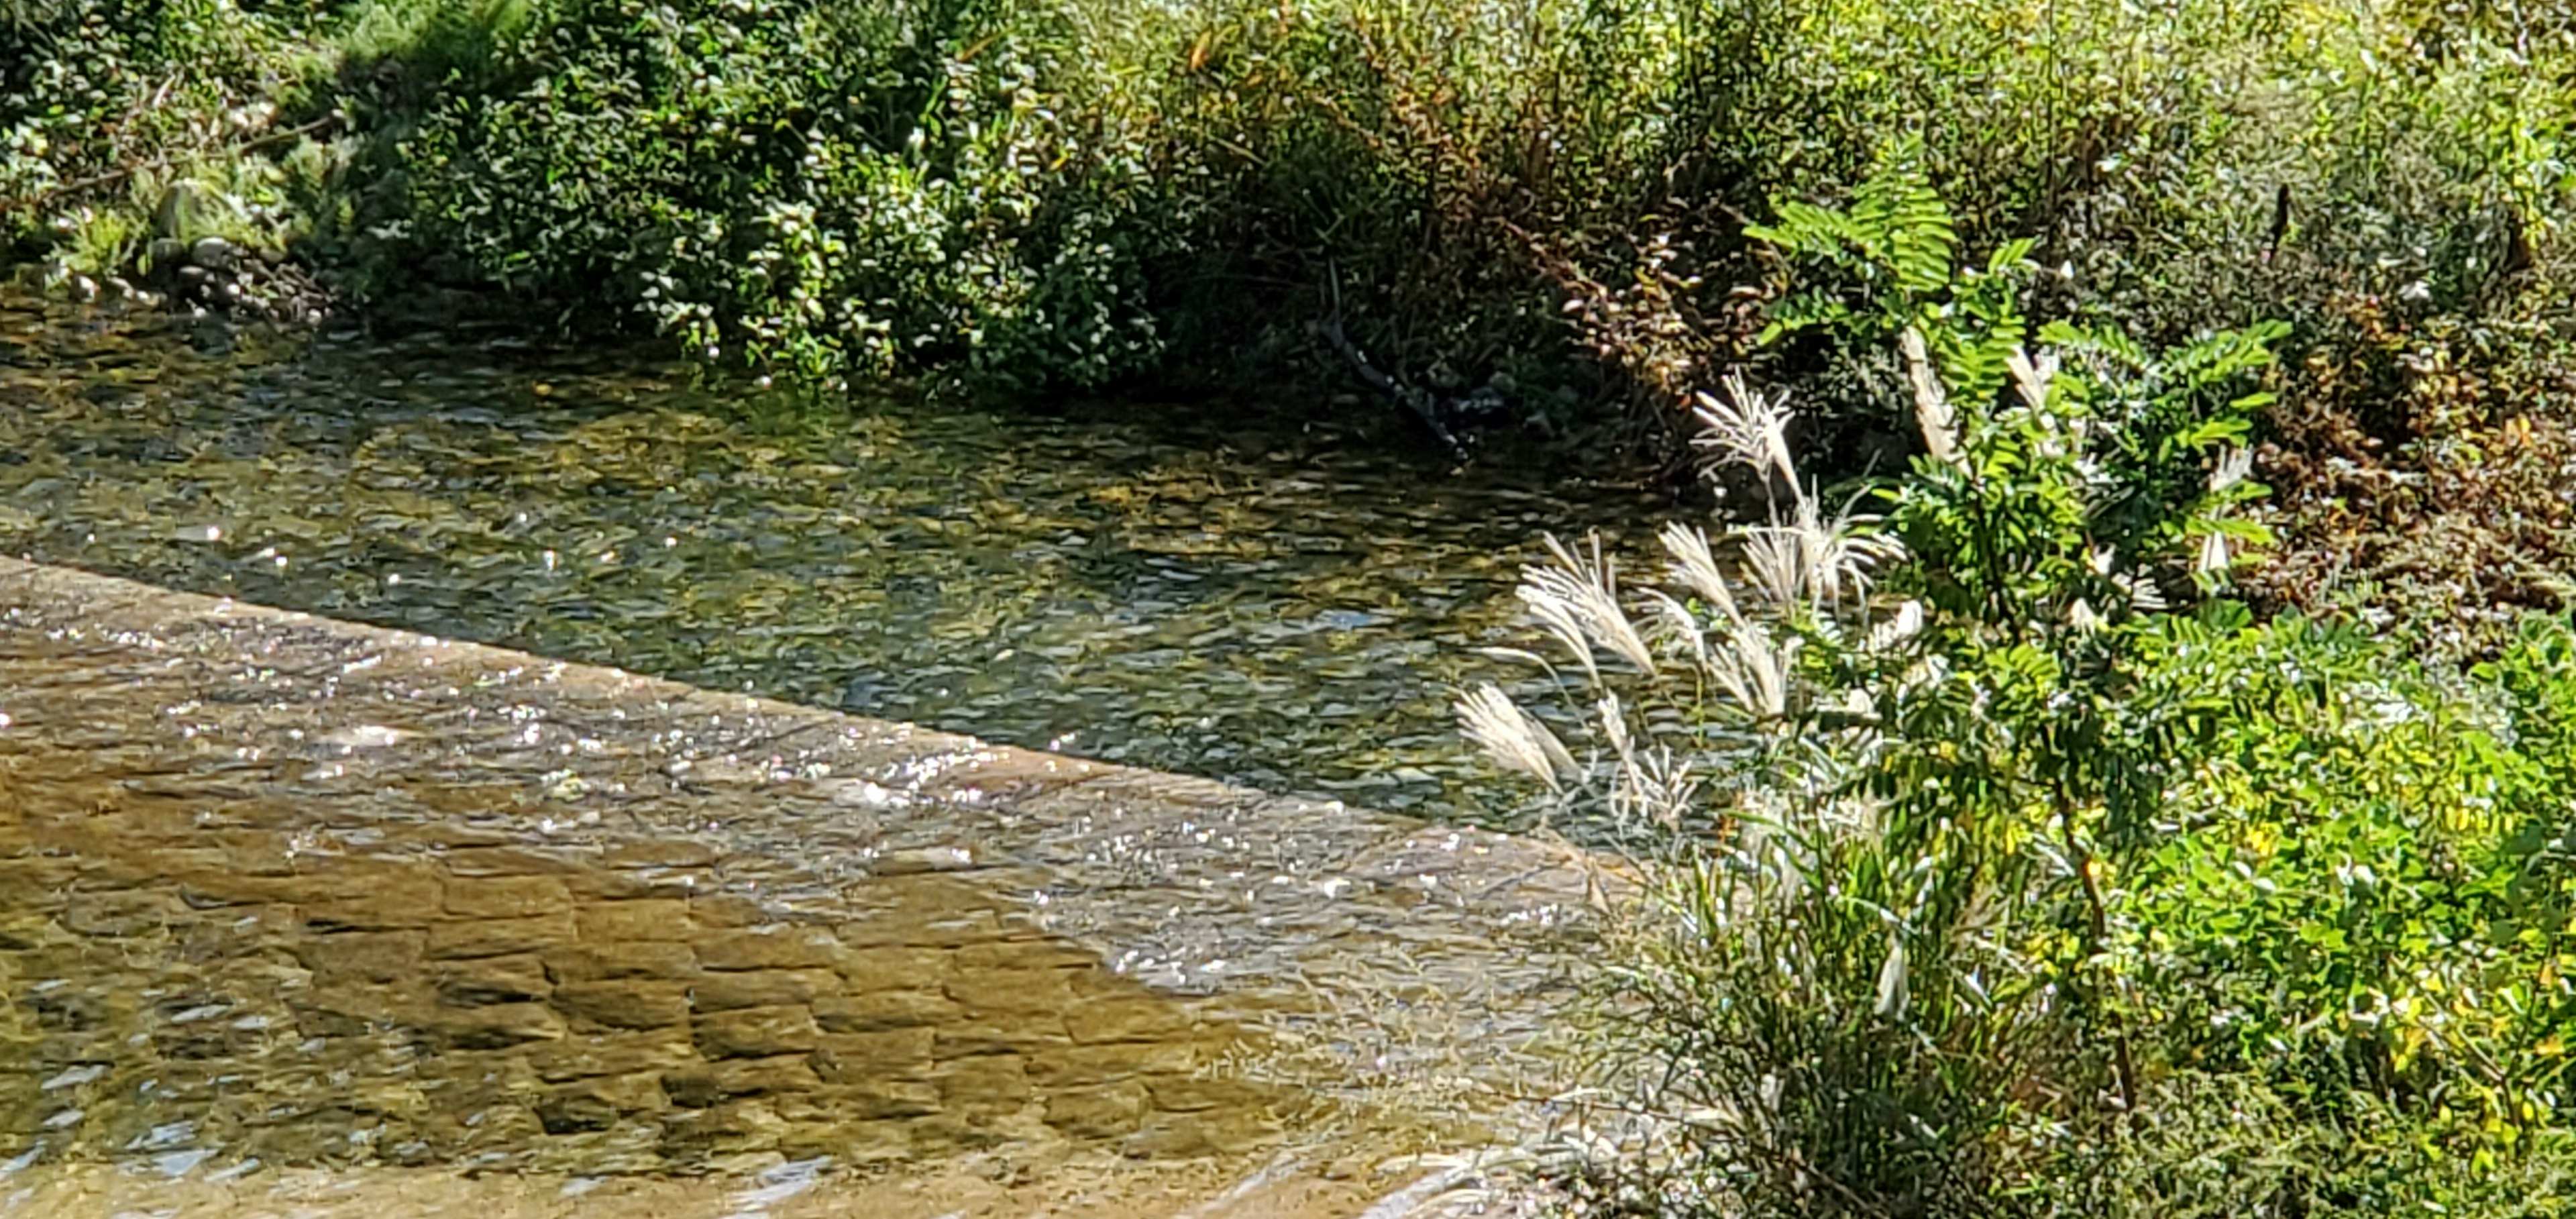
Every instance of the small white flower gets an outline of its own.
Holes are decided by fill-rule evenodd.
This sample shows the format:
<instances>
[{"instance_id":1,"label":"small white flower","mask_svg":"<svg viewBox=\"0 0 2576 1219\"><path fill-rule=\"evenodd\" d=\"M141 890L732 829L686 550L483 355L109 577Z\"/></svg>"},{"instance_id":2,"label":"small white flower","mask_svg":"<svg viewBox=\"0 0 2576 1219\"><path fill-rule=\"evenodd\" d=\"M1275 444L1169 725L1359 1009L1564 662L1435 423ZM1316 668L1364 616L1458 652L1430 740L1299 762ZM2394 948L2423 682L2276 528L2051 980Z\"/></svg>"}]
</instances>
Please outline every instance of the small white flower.
<instances>
[{"instance_id":1,"label":"small white flower","mask_svg":"<svg viewBox=\"0 0 2576 1219\"><path fill-rule=\"evenodd\" d=\"M2209 476L2209 488L2212 493L2222 492L2244 480L2250 473L2253 457L2251 450L2239 447L2229 449L2222 457Z\"/></svg>"}]
</instances>

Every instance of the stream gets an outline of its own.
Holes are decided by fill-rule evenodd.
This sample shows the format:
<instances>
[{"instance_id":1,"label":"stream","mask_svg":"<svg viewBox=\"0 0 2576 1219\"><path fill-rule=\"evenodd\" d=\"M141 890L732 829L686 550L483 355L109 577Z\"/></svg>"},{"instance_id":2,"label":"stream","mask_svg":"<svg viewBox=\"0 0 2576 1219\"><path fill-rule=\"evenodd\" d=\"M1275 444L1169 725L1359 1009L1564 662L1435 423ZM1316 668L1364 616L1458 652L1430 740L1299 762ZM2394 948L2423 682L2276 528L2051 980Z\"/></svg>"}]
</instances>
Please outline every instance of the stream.
<instances>
[{"instance_id":1,"label":"stream","mask_svg":"<svg viewBox=\"0 0 2576 1219\"><path fill-rule=\"evenodd\" d=\"M1007 410L898 394L821 407L737 384L698 386L683 368L632 351L560 350L470 331L391 338L344 330L287 335L156 316L123 318L0 296L0 552L194 591L527 651L1071 754L1499 828L1527 823L1526 794L1471 756L1448 707L1461 684L1527 673L1478 649L1526 643L1511 589L1549 531L1643 538L1663 508L1643 489L1585 482L1545 483L1479 465L1450 474L1384 421L1341 407L1308 424L1271 409L1045 401Z\"/></svg>"},{"instance_id":2,"label":"stream","mask_svg":"<svg viewBox=\"0 0 2576 1219\"><path fill-rule=\"evenodd\" d=\"M1469 828L1523 828L1539 808L1464 745L1449 706L1459 686L1532 674L1490 650L1528 642L1513 585L1550 530L1642 539L1660 505L1640 489L1442 470L1387 418L1304 421L1230 406L1044 401L1003 408L897 393L829 405L718 383L631 350L557 349L465 328L403 338L106 315L0 294L0 1210L13 1214L636 1216L1055 1214L1339 1219L1450 1181L1391 1153L1487 1139L1484 1106L1536 1058L1598 880L1578 851Z\"/></svg>"}]
</instances>

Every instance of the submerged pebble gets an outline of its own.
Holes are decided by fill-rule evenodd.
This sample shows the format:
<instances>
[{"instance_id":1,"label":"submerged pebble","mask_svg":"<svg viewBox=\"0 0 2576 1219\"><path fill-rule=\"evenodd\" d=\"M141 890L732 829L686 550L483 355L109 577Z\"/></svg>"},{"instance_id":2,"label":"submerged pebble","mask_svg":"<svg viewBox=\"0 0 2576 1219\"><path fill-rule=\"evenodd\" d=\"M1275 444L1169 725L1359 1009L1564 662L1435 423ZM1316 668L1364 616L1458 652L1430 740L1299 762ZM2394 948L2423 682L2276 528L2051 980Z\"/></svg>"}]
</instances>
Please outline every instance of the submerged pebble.
<instances>
[{"instance_id":1,"label":"submerged pebble","mask_svg":"<svg viewBox=\"0 0 2576 1219\"><path fill-rule=\"evenodd\" d=\"M1517 571L1547 532L1624 527L1657 511L1642 490L1534 487L1501 464L1451 475L1378 435L1253 416L1214 423L1115 404L1028 414L890 396L848 412L777 419L747 411L729 386L702 387L635 358L339 333L311 347L233 335L211 356L143 314L103 327L50 318L41 302L0 295L0 317L31 358L0 367L0 452L27 458L0 468L0 549L153 582L639 671L1070 752L1449 819L1511 823L1528 794L1476 762L1452 726L1451 690L1484 679L1537 679L1473 649L1509 636ZM371 724L320 742L343 751L391 748L403 730ZM127 368L153 368L156 392L133 398ZM96 410L89 390L113 391L124 406Z\"/></svg>"}]
</instances>

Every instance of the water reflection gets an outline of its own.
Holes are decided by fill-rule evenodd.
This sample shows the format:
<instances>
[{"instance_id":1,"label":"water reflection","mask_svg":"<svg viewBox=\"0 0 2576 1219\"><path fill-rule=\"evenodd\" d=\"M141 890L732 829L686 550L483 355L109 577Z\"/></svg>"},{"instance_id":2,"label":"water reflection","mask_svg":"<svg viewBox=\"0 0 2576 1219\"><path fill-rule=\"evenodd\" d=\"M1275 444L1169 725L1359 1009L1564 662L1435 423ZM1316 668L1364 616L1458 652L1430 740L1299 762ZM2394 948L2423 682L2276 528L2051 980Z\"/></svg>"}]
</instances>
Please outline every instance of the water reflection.
<instances>
[{"instance_id":1,"label":"water reflection","mask_svg":"<svg viewBox=\"0 0 2576 1219\"><path fill-rule=\"evenodd\" d=\"M1472 649L1511 640L1513 574L1545 530L1642 528L1654 507L1640 492L1594 486L1537 491L1486 473L1444 478L1379 436L1239 421L1222 405L1184 421L1092 407L1039 416L894 399L828 419L692 389L671 370L629 357L541 355L507 342L280 337L83 318L0 298L0 550L162 583L933 725L999 740L1445 817L1508 824L1516 795L1469 760L1450 723L1449 691L1496 668Z\"/></svg>"}]
</instances>

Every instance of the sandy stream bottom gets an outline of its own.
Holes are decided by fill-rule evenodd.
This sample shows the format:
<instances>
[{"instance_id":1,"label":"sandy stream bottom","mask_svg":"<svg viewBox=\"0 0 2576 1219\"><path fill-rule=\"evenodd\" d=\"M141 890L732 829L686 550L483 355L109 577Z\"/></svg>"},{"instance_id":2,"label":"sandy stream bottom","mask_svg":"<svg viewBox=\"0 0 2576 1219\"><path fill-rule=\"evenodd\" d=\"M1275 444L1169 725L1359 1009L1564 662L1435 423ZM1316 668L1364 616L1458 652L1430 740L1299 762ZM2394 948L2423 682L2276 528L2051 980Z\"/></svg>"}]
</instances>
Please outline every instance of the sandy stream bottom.
<instances>
[{"instance_id":1,"label":"sandy stream bottom","mask_svg":"<svg viewBox=\"0 0 2576 1219\"><path fill-rule=\"evenodd\" d=\"M469 1219L1003 1219L1351 1219L1444 1210L1409 1187L1427 1180L1423 1173L1358 1172L1338 1181L1282 1161L1250 1171L1212 1163L1144 1164L1070 1161L1039 1171L955 1162L915 1173L593 1178L507 1173L472 1176L444 1169L269 1170L226 1180L161 1178L107 1165L45 1165L0 1180L0 1213L15 1219L367 1219L382 1216Z\"/></svg>"}]
</instances>

